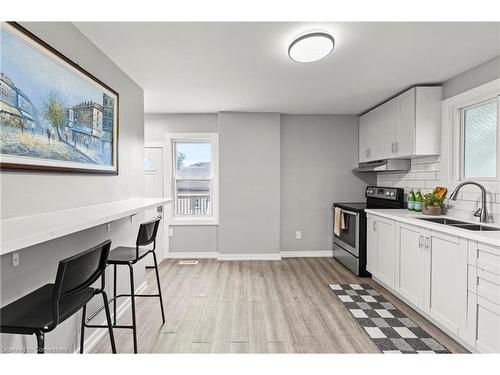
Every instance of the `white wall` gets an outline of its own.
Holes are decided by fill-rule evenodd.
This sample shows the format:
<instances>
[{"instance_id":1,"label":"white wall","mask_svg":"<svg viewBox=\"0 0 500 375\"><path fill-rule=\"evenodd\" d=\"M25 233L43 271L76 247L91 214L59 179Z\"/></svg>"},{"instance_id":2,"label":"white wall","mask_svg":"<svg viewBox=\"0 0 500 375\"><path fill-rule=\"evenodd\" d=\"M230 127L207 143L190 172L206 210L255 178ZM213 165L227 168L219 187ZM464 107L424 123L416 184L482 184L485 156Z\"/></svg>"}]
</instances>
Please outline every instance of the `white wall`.
<instances>
[{"instance_id":1,"label":"white wall","mask_svg":"<svg viewBox=\"0 0 500 375\"><path fill-rule=\"evenodd\" d=\"M332 203L337 202L362 201L366 183L353 174L352 169L358 165L358 117L346 115L281 115L281 227L280 234L282 251L323 251L332 249L333 232ZM302 240L296 240L294 234L298 230L302 231Z\"/></svg>"},{"instance_id":2,"label":"white wall","mask_svg":"<svg viewBox=\"0 0 500 375\"><path fill-rule=\"evenodd\" d=\"M119 172L117 176L31 172L1 172L1 219L136 197L143 195L143 147L144 143L143 90L135 83L70 23L23 23L22 25L84 68L118 92L120 103ZM87 249L105 239L112 239L113 245L134 243L137 231L138 221L131 223L127 220L121 220L113 223L111 232L106 232L105 227L98 227L28 248L20 251L20 265L12 268L11 255L1 256L1 302L2 306L46 283L54 282L58 261ZM79 319L78 315L65 322L54 331L48 334L46 340L47 347L57 348L71 352L75 350L78 339ZM36 342L34 337L24 337L11 335L1 335L2 347L20 347L26 344L33 348ZM144 282L144 269L137 266L136 283L137 287ZM128 288L128 284L120 281L120 289Z\"/></svg>"},{"instance_id":3,"label":"white wall","mask_svg":"<svg viewBox=\"0 0 500 375\"><path fill-rule=\"evenodd\" d=\"M220 180L219 178L220 216L218 251L222 254L269 254L279 254L280 190L280 115L272 113L237 113L225 112L218 114Z\"/></svg>"}]
</instances>

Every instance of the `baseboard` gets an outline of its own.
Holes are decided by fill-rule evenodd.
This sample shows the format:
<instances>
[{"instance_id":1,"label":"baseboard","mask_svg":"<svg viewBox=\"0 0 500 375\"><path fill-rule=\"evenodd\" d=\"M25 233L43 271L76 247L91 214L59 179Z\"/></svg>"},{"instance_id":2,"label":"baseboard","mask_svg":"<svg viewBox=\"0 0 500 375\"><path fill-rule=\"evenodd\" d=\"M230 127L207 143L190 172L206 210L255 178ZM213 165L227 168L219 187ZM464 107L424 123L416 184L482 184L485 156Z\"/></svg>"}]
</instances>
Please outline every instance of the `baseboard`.
<instances>
[{"instance_id":1,"label":"baseboard","mask_svg":"<svg viewBox=\"0 0 500 375\"><path fill-rule=\"evenodd\" d=\"M176 252L178 253L172 252L174 253L169 253L166 255L166 259L217 259L218 255L218 253L214 252Z\"/></svg>"},{"instance_id":2,"label":"baseboard","mask_svg":"<svg viewBox=\"0 0 500 375\"><path fill-rule=\"evenodd\" d=\"M282 258L306 257L333 257L333 250L318 250L316 251L281 251L280 253Z\"/></svg>"},{"instance_id":3,"label":"baseboard","mask_svg":"<svg viewBox=\"0 0 500 375\"><path fill-rule=\"evenodd\" d=\"M84 345L85 350L84 351L85 354L89 353L97 344L108 332L108 328L98 328L85 340ZM126 298L125 302L121 304L121 305L117 307L117 320L128 310L131 304L130 298ZM136 289L135 294L140 294L148 287L145 281ZM107 324L105 319L97 324ZM73 353L75 354L79 354L79 348Z\"/></svg>"},{"instance_id":4,"label":"baseboard","mask_svg":"<svg viewBox=\"0 0 500 375\"><path fill-rule=\"evenodd\" d=\"M220 252L217 256L217 260L222 261L232 261L253 260L281 260L281 257L279 253L261 254L220 254Z\"/></svg>"}]
</instances>

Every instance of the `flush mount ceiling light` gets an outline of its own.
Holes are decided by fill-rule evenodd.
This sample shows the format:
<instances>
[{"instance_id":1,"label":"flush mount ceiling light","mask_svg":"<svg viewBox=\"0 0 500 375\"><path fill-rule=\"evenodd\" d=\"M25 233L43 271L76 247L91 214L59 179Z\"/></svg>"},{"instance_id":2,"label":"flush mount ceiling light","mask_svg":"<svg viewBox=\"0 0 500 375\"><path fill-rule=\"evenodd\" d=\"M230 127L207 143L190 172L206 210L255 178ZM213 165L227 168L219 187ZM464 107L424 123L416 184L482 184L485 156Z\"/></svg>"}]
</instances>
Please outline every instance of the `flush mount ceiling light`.
<instances>
[{"instance_id":1,"label":"flush mount ceiling light","mask_svg":"<svg viewBox=\"0 0 500 375\"><path fill-rule=\"evenodd\" d=\"M322 59L328 55L333 51L335 43L334 39L330 34L323 32L313 32L301 36L293 41L288 48L288 55L293 61L304 63L317 61Z\"/></svg>"}]
</instances>

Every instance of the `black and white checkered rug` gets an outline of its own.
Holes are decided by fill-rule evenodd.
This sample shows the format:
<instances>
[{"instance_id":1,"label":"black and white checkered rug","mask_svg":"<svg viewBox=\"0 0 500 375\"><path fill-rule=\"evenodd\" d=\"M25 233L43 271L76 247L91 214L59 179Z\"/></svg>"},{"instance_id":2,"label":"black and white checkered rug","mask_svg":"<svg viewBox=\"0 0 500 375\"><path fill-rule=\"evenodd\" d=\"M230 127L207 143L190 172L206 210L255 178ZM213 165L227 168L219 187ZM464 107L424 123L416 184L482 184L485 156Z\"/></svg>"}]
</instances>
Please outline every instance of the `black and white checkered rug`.
<instances>
[{"instance_id":1,"label":"black and white checkered rug","mask_svg":"<svg viewBox=\"0 0 500 375\"><path fill-rule=\"evenodd\" d=\"M329 284L330 287L355 319L360 324L371 339L383 353L450 353L447 349L440 344L425 331L377 292L367 284Z\"/></svg>"}]
</instances>

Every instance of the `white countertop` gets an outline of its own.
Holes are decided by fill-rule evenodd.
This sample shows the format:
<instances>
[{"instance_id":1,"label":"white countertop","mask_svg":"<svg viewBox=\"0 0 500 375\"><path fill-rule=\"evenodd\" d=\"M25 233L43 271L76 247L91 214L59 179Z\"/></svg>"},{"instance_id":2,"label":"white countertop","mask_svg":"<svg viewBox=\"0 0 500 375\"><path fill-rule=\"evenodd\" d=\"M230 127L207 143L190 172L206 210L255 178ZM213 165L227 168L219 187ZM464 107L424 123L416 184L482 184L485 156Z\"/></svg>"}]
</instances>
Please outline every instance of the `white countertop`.
<instances>
[{"instance_id":1,"label":"white countertop","mask_svg":"<svg viewBox=\"0 0 500 375\"><path fill-rule=\"evenodd\" d=\"M475 224L481 224L477 221L473 221L469 219L465 219L459 215L448 215L432 216L410 211L406 209L365 209L365 213L375 215L402 222L409 224L458 236L497 246L500 246L500 231L473 231L454 227L448 225L440 224L418 219L419 218L437 218L442 217L450 219L462 221ZM500 227L498 224L486 224L480 223L483 225L495 227Z\"/></svg>"},{"instance_id":2,"label":"white countertop","mask_svg":"<svg viewBox=\"0 0 500 375\"><path fill-rule=\"evenodd\" d=\"M134 215L143 210L164 205L172 201L172 198L135 198L124 200L63 210L49 212L36 215L11 218L0 221L1 230L0 255L5 254L70 234L93 227L114 221L129 216Z\"/></svg>"}]
</instances>

